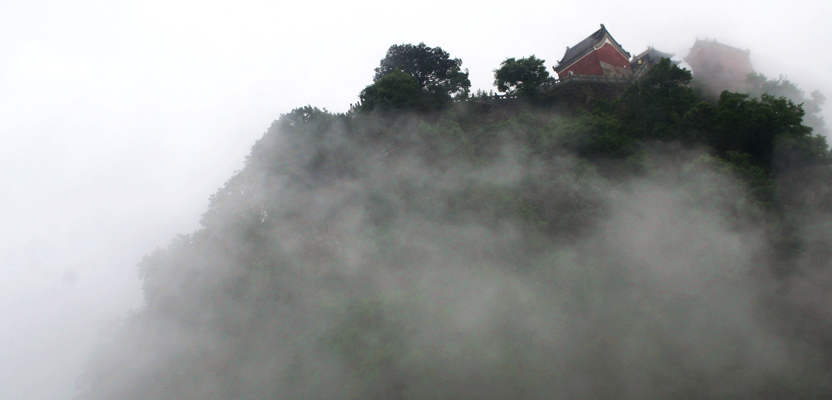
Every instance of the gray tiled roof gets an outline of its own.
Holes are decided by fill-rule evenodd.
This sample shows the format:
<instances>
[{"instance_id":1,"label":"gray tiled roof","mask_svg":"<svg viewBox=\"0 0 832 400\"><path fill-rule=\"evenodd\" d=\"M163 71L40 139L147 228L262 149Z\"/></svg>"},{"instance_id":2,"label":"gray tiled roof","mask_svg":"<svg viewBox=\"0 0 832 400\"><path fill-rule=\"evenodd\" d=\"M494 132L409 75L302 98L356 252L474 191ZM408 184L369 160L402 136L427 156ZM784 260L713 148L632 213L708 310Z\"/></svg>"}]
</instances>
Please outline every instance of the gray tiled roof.
<instances>
[{"instance_id":1,"label":"gray tiled roof","mask_svg":"<svg viewBox=\"0 0 832 400\"><path fill-rule=\"evenodd\" d=\"M648 49L633 58L632 62L636 62L641 59L645 59L648 63L658 63L662 58L666 58L671 59L675 54L661 52L652 47L648 47ZM674 63L679 63L674 61Z\"/></svg>"}]
</instances>

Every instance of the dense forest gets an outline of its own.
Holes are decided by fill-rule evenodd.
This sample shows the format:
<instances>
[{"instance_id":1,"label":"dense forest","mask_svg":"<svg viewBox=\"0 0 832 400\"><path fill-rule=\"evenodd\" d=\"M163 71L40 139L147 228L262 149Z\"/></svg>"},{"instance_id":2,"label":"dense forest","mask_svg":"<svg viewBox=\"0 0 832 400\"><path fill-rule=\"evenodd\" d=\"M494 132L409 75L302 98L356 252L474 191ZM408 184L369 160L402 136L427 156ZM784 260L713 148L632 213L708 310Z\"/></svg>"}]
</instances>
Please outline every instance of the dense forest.
<instances>
[{"instance_id":1,"label":"dense forest","mask_svg":"<svg viewBox=\"0 0 832 400\"><path fill-rule=\"evenodd\" d=\"M754 75L751 93L723 92L719 99L703 99L690 72L665 59L613 97L577 103L572 97L552 95L553 80L537 57L507 58L495 71L495 87L511 96L472 93L460 59L421 44L392 46L350 113L335 114L308 105L282 115L253 146L244 166L214 194L197 230L150 254L138 264L146 303L104 335L80 379L77 399L712 399L824 399L832 397L832 169L832 159L819 114L824 99L818 92L808 97L790 81Z\"/></svg>"}]
</instances>

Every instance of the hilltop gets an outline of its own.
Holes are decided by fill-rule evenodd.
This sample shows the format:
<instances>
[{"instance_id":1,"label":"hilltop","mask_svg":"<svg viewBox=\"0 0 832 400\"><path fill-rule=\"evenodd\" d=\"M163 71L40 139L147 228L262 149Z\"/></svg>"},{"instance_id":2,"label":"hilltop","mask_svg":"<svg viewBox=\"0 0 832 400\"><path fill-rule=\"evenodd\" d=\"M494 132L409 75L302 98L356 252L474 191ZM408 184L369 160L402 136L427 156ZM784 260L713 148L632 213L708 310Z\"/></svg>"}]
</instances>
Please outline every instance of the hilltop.
<instances>
[{"instance_id":1,"label":"hilltop","mask_svg":"<svg viewBox=\"0 0 832 400\"><path fill-rule=\"evenodd\" d=\"M335 114L306 105L281 116L253 146L244 166L213 195L198 231L181 236L139 263L146 303L105 338L81 379L78 399L332 398L381 399L632 398L825 398L832 394L832 318L824 304L829 295L832 231L832 197L829 184L832 161L826 140L802 122L807 110L792 100L763 92L794 85L758 77L755 95L724 91L717 100L707 99L690 84L693 74L664 58L612 97L576 103L556 91L539 58L507 59L495 72L495 84L511 98L471 93L460 62L439 49L422 45L393 45L351 113ZM406 68L412 49L436 65L420 73Z\"/></svg>"}]
</instances>

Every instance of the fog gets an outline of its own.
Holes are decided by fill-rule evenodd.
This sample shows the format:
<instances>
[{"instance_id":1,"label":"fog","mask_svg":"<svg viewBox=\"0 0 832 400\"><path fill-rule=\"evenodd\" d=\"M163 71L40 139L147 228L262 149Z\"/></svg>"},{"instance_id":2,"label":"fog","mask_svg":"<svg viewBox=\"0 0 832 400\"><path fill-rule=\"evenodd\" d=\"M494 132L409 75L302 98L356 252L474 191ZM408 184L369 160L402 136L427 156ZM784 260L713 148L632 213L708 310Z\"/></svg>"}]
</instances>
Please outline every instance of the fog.
<instances>
[{"instance_id":1,"label":"fog","mask_svg":"<svg viewBox=\"0 0 832 400\"><path fill-rule=\"evenodd\" d=\"M352 131L324 118L303 125L275 124L254 148L246 168L217 193L198 233L180 238L141 263L147 307L106 338L86 372L83 399L134 398L405 398L409 399L598 398L820 398L830 390L825 352L827 316L822 298L828 295L827 260L798 260L799 273L779 279L777 259L767 247L770 226L742 209L751 207L740 183L711 165L700 151L661 145L648 151L652 173L622 180L606 180L584 162L567 153L543 159L529 154L529 148L506 146L487 162L471 165L454 158L423 157L430 145L425 124L404 117L381 130L388 135L368 144L355 136L373 131L373 118L357 119ZM825 218L803 223L805 241L826 243L828 234L812 229ZM560 227L523 219L523 204L530 204ZM527 203L519 203L505 192L520 187Z\"/></svg>"},{"instance_id":2,"label":"fog","mask_svg":"<svg viewBox=\"0 0 832 400\"><path fill-rule=\"evenodd\" d=\"M157 247L165 247L176 234L194 232L211 194L242 165L250 146L280 114L306 104L344 112L372 77L373 69L391 44L422 42L445 49L471 71L472 89L492 90L492 72L503 59L534 54L553 66L566 48L591 34L602 22L629 53L637 54L649 45L682 58L697 37L714 39L750 51L754 69L771 77L783 74L806 90L832 94L825 72L832 53L823 50L828 6L806 1L791 2L787 9L780 3L668 2L640 3L637 8L610 2L571 5L520 3L511 6L524 12L506 12L504 5L483 3L476 6L439 2L422 2L418 18L401 18L413 10L380 2L330 4L323 2L280 4L253 1L233 4L172 2L11 1L0 4L0 110L0 175L6 187L0 196L0 270L0 397L7 399L69 399L82 363L102 327L142 303L135 264ZM676 189L660 189L650 201L661 205ZM755 321L734 321L738 329L759 329ZM717 229L707 217L691 231ZM628 213L616 214L611 223L626 225ZM745 249L755 243L723 243ZM624 204L642 202L624 194ZM781 357L775 345L771 358Z\"/></svg>"}]
</instances>

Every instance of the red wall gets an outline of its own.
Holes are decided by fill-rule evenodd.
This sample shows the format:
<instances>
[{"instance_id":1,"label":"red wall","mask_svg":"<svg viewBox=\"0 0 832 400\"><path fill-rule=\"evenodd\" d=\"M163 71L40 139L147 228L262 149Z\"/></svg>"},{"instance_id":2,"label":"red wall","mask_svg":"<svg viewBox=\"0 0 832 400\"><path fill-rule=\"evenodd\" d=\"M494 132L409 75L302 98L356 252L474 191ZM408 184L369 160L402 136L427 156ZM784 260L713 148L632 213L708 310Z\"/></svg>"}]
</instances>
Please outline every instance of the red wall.
<instances>
[{"instance_id":1,"label":"red wall","mask_svg":"<svg viewBox=\"0 0 832 400\"><path fill-rule=\"evenodd\" d=\"M718 71L723 71L731 75L737 79L743 79L749 74L754 72L750 59L747 55L736 54L731 52L703 48L698 50L695 54L688 58L688 62L695 71L698 70L706 74Z\"/></svg>"},{"instance_id":2,"label":"red wall","mask_svg":"<svg viewBox=\"0 0 832 400\"><path fill-rule=\"evenodd\" d=\"M606 43L600 48L587 55L571 66L559 73L559 77L565 77L569 75L570 71L574 74L579 75L602 75L604 74L599 61L603 61L613 65L630 69L629 60L618 52L613 45Z\"/></svg>"}]
</instances>

